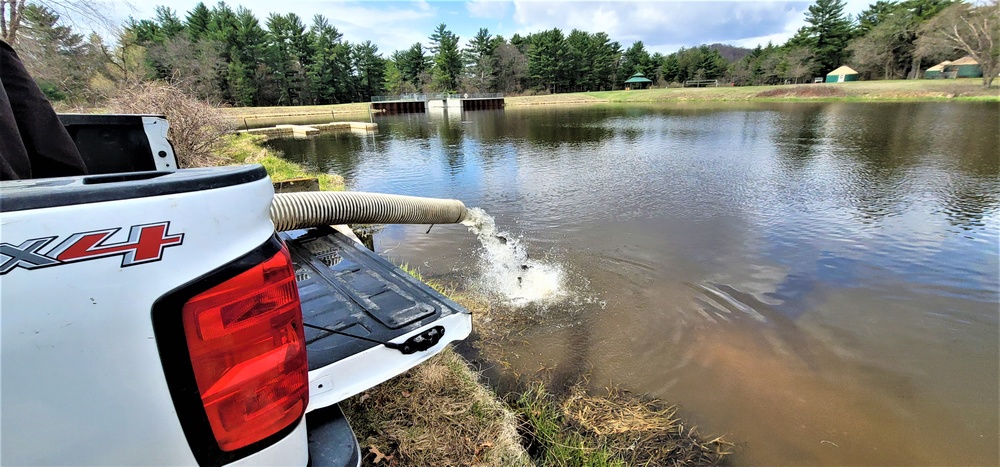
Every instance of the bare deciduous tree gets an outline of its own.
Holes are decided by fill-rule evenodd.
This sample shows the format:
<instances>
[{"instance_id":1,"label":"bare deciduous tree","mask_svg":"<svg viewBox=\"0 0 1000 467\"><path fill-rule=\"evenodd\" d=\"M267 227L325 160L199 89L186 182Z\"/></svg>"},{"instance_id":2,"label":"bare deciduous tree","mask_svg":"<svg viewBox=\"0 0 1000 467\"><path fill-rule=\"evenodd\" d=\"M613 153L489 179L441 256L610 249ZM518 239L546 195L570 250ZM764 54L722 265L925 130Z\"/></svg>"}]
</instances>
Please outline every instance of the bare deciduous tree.
<instances>
[{"instance_id":1,"label":"bare deciduous tree","mask_svg":"<svg viewBox=\"0 0 1000 467\"><path fill-rule=\"evenodd\" d=\"M794 79L796 85L800 79L809 77L812 70L816 68L814 53L808 47L797 47L789 49L786 58L788 62L788 67L786 73L786 77Z\"/></svg>"},{"instance_id":2,"label":"bare deciduous tree","mask_svg":"<svg viewBox=\"0 0 1000 467\"><path fill-rule=\"evenodd\" d=\"M50 9L69 21L78 26L82 23L96 24L106 29L110 30L116 27L115 21L109 13L112 9L106 2L91 0L85 1L63 0L33 0L33 4ZM23 12L26 5L26 0L0 0L0 38L11 45L17 44L18 32L23 22ZM127 6L131 7L130 3L124 2Z\"/></svg>"},{"instance_id":3,"label":"bare deciduous tree","mask_svg":"<svg viewBox=\"0 0 1000 467\"><path fill-rule=\"evenodd\" d=\"M132 113L165 115L170 123L169 136L177 155L179 164L183 167L197 167L217 165L221 162L217 152L225 135L233 131L235 125L233 120L208 103L189 97L177 87L161 82L144 82L120 87L117 95L110 100L108 107L113 113Z\"/></svg>"},{"instance_id":4,"label":"bare deciduous tree","mask_svg":"<svg viewBox=\"0 0 1000 467\"><path fill-rule=\"evenodd\" d=\"M496 88L500 91L505 93L522 92L521 82L527 74L527 57L514 46L510 44L505 43L500 45L496 48L496 52L499 72L496 81Z\"/></svg>"},{"instance_id":5,"label":"bare deciduous tree","mask_svg":"<svg viewBox=\"0 0 1000 467\"><path fill-rule=\"evenodd\" d=\"M190 41L186 36L180 35L167 40L162 44L151 46L147 51L147 55L172 70L171 74L167 79L170 83L189 95L193 97L211 102L219 102L224 98L216 83L217 79L225 72L226 64L221 58L225 46L222 42L205 39L195 42Z\"/></svg>"},{"instance_id":6,"label":"bare deciduous tree","mask_svg":"<svg viewBox=\"0 0 1000 467\"><path fill-rule=\"evenodd\" d=\"M969 55L978 62L983 72L983 86L990 87L994 78L1000 73L1000 7L997 0L988 0L979 4L957 3L944 10L925 24L921 29L921 36L917 41L917 55L927 56L939 53L943 50L960 51Z\"/></svg>"},{"instance_id":7,"label":"bare deciduous tree","mask_svg":"<svg viewBox=\"0 0 1000 467\"><path fill-rule=\"evenodd\" d=\"M18 30L22 21L22 16L25 5L25 0L0 0L0 38L12 45L15 43Z\"/></svg>"}]
</instances>

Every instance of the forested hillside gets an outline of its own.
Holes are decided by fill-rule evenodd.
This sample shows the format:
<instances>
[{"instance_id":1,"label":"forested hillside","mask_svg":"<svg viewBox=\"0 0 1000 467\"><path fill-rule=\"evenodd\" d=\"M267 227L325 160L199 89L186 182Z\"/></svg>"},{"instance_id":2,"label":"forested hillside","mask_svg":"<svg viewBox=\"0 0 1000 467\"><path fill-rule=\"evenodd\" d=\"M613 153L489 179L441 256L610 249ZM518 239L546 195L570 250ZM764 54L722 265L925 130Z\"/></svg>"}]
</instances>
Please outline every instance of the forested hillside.
<instances>
[{"instance_id":1,"label":"forested hillside","mask_svg":"<svg viewBox=\"0 0 1000 467\"><path fill-rule=\"evenodd\" d=\"M3 38L14 46L51 99L96 104L123 81L164 80L201 99L237 106L303 105L369 101L375 95L446 91L527 94L621 89L626 78L639 71L660 87L695 79L717 79L726 84L751 85L808 82L845 63L859 71L864 79L918 79L924 69L940 61L971 55L982 65L989 82L1000 70L997 45L1000 41L997 0L975 3L934 0L877 1L855 18L844 13L844 0L817 0L805 14L806 25L784 44L767 44L748 49L719 44L682 48L669 54L651 53L642 40L624 46L603 32L552 29L506 38L482 28L471 38L460 38L443 23L428 33L427 40L397 51L382 51L370 40L348 41L337 28L336 22L320 14L306 21L293 12L259 18L251 10L221 2L211 7L199 2L191 11L181 13L161 5L153 18L129 19L112 44L94 33L84 37L55 12L62 2L0 0Z\"/></svg>"}]
</instances>

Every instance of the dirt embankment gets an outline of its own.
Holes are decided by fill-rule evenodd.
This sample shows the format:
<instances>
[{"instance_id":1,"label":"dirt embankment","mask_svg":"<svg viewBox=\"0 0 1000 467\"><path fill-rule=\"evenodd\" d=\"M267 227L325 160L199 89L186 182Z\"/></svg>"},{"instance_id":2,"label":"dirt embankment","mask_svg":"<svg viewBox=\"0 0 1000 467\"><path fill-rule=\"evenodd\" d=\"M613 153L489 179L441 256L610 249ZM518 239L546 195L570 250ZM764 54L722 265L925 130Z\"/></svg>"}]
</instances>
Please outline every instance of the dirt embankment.
<instances>
[{"instance_id":1,"label":"dirt embankment","mask_svg":"<svg viewBox=\"0 0 1000 467\"><path fill-rule=\"evenodd\" d=\"M764 98L829 98L842 97L847 95L843 89L839 87L829 86L804 85L790 87L784 86L759 92L755 97Z\"/></svg>"}]
</instances>

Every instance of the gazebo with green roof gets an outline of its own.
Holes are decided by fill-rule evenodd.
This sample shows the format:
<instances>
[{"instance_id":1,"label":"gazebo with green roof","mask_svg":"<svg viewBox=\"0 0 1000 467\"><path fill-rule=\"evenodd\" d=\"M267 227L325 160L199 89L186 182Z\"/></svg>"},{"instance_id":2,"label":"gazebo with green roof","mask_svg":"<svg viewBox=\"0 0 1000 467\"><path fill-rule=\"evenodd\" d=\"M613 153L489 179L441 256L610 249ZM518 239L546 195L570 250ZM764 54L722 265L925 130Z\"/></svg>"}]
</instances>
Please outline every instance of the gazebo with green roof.
<instances>
[{"instance_id":1,"label":"gazebo with green roof","mask_svg":"<svg viewBox=\"0 0 1000 467\"><path fill-rule=\"evenodd\" d=\"M625 81L625 90L640 89L645 89L649 88L653 81L645 77L643 73L637 72Z\"/></svg>"}]
</instances>

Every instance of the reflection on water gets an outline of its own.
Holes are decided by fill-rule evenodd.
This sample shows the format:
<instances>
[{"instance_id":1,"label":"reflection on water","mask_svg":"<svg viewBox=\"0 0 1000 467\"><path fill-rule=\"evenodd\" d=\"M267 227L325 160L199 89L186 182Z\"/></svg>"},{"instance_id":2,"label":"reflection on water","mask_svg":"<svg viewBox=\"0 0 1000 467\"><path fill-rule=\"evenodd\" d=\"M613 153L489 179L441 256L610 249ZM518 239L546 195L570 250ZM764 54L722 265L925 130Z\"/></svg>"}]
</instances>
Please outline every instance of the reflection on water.
<instances>
[{"instance_id":1,"label":"reflection on water","mask_svg":"<svg viewBox=\"0 0 1000 467\"><path fill-rule=\"evenodd\" d=\"M530 374L542 366L569 380L585 371L598 386L611 381L684 405L682 411L704 429L744 443L736 461L753 464L855 464L998 465L1000 246L1000 108L995 104L938 103L906 104L803 103L526 109L380 118L377 136L332 135L314 139L273 142L295 160L342 175L358 190L458 198L495 216L498 227L527 238L531 256L551 257L596 300L568 300L544 310L543 322L509 344L514 371ZM428 235L425 227L389 227L377 240L379 249L432 275L457 280L474 276L478 242L461 226L438 226Z\"/></svg>"}]
</instances>

